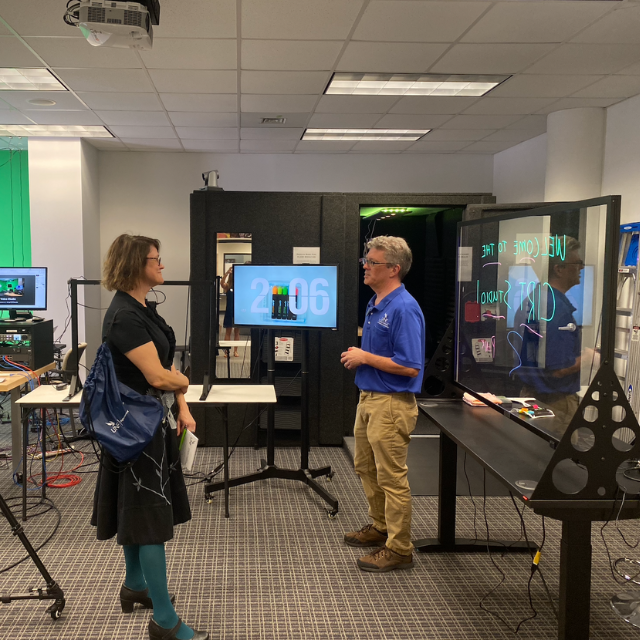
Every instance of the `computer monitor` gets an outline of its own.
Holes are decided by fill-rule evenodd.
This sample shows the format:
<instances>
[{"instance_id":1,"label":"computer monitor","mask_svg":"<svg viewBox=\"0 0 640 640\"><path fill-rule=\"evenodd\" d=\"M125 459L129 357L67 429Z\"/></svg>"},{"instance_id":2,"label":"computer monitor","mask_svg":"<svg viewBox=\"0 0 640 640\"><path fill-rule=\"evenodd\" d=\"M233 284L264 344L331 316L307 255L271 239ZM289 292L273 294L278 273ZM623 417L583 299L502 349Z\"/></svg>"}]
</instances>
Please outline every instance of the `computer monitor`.
<instances>
[{"instance_id":1,"label":"computer monitor","mask_svg":"<svg viewBox=\"0 0 640 640\"><path fill-rule=\"evenodd\" d=\"M233 326L311 329L337 329L338 292L338 267L334 265L273 265L235 264L233 268Z\"/></svg>"},{"instance_id":2,"label":"computer monitor","mask_svg":"<svg viewBox=\"0 0 640 640\"><path fill-rule=\"evenodd\" d=\"M31 311L38 310L45 310L47 306L47 267L0 267L0 311L8 311L11 319L31 318Z\"/></svg>"}]
</instances>

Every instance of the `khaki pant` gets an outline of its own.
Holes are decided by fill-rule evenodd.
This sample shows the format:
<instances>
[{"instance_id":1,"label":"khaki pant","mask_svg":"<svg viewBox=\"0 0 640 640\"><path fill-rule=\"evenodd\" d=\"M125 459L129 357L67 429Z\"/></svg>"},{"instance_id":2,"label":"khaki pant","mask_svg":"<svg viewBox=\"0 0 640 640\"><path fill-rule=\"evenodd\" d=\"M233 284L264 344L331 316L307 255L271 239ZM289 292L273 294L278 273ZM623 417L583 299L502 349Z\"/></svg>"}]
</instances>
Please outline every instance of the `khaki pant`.
<instances>
[{"instance_id":1,"label":"khaki pant","mask_svg":"<svg viewBox=\"0 0 640 640\"><path fill-rule=\"evenodd\" d=\"M414 393L385 393L361 391L354 428L355 442L354 464L356 473L360 476L369 505L369 514L376 529L388 533L387 547L398 553L408 555L414 550L411 541L411 518L412 508L410 488L408 483L406 462L410 437L416 425L418 410Z\"/></svg>"}]
</instances>

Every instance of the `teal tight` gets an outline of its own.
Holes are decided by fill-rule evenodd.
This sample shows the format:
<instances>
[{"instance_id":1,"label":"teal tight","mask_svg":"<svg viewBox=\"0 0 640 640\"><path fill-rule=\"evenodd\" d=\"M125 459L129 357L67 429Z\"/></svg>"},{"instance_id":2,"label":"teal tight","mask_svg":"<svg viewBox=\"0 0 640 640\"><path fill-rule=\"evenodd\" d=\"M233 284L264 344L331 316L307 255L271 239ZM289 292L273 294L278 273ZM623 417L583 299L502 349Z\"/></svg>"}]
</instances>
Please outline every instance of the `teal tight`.
<instances>
[{"instance_id":1,"label":"teal tight","mask_svg":"<svg viewBox=\"0 0 640 640\"><path fill-rule=\"evenodd\" d=\"M166 629L172 629L177 624L179 619L171 602L167 585L166 558L164 544L157 545L129 545L123 546L126 568L125 585L134 591L149 589L149 596L153 603L153 618L157 624ZM177 633L177 639L182 640L190 640L194 635L193 630L183 623Z\"/></svg>"}]
</instances>

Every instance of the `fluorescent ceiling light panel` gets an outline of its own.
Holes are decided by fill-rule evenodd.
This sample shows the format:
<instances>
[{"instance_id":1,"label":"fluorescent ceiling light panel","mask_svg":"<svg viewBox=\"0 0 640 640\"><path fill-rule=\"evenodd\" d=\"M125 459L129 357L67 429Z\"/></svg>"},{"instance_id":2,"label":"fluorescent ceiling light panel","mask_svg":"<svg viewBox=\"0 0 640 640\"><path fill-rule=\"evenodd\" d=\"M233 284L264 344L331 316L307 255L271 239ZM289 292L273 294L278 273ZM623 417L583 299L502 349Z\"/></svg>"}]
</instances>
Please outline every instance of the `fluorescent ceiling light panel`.
<instances>
[{"instance_id":1,"label":"fluorescent ceiling light panel","mask_svg":"<svg viewBox=\"0 0 640 640\"><path fill-rule=\"evenodd\" d=\"M25 91L67 91L67 89L49 70L42 68L27 68L23 69L9 68L0 68L0 90Z\"/></svg>"},{"instance_id":2,"label":"fluorescent ceiling light panel","mask_svg":"<svg viewBox=\"0 0 640 640\"><path fill-rule=\"evenodd\" d=\"M363 95L444 96L483 96L511 76L427 74L388 74L366 73L335 73L324 94Z\"/></svg>"},{"instance_id":3,"label":"fluorescent ceiling light panel","mask_svg":"<svg viewBox=\"0 0 640 640\"><path fill-rule=\"evenodd\" d=\"M113 138L112 134L103 126L83 126L61 125L0 125L0 137L86 137Z\"/></svg>"},{"instance_id":4,"label":"fluorescent ceiling light panel","mask_svg":"<svg viewBox=\"0 0 640 640\"><path fill-rule=\"evenodd\" d=\"M385 141L416 141L431 130L410 130L388 129L328 129L308 128L303 135L302 140L323 140L360 141L364 140Z\"/></svg>"}]
</instances>

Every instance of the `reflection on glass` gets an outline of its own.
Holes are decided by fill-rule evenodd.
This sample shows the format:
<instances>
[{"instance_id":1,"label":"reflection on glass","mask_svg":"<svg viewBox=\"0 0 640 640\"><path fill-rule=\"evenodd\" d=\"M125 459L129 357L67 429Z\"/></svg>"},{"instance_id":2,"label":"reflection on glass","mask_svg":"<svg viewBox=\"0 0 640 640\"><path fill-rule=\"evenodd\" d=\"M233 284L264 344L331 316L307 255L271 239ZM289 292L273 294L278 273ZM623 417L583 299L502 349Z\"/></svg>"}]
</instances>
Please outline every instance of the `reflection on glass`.
<instances>
[{"instance_id":1,"label":"reflection on glass","mask_svg":"<svg viewBox=\"0 0 640 640\"><path fill-rule=\"evenodd\" d=\"M587 209L563 211L545 216L515 215L509 219L487 219L461 226L459 242L457 335L458 339L457 381L477 392L489 392L502 397L504 403L529 421L535 421L536 428L557 438L561 437L579 405L581 394L597 371L596 341L601 315L606 207L592 207Z\"/></svg>"},{"instance_id":2,"label":"reflection on glass","mask_svg":"<svg viewBox=\"0 0 640 640\"><path fill-rule=\"evenodd\" d=\"M220 314L219 321L219 338L221 346L226 347L219 350L216 360L216 373L218 378L250 378L250 357L251 353L250 330L241 329L233 326L233 298L234 294L233 265L249 263L251 259L252 246L250 233L217 233L217 265L216 272L221 278Z\"/></svg>"}]
</instances>

